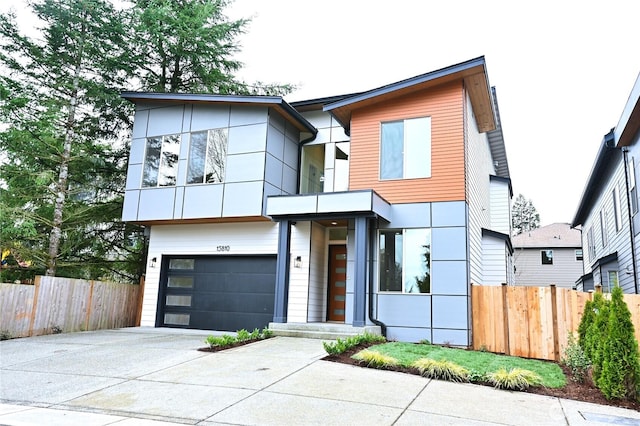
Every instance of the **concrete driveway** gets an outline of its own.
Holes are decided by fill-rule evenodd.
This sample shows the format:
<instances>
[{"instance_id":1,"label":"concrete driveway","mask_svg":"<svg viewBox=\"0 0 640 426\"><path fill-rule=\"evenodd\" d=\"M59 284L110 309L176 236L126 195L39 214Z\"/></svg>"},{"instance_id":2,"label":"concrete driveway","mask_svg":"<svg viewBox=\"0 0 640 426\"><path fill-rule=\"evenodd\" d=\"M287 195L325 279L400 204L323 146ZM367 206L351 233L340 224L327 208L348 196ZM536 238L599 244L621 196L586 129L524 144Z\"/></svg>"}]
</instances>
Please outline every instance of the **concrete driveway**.
<instances>
[{"instance_id":1,"label":"concrete driveway","mask_svg":"<svg viewBox=\"0 0 640 426\"><path fill-rule=\"evenodd\" d=\"M0 425L148 425L161 424L312 425L410 425L414 424L507 425L560 425L611 424L640 425L640 412L529 394L494 390L487 387L430 380L416 376L354 367L320 360L325 354L320 340L278 337L223 352L211 353L197 351L212 332L168 329L129 328L123 329L33 337L0 342Z\"/></svg>"}]
</instances>

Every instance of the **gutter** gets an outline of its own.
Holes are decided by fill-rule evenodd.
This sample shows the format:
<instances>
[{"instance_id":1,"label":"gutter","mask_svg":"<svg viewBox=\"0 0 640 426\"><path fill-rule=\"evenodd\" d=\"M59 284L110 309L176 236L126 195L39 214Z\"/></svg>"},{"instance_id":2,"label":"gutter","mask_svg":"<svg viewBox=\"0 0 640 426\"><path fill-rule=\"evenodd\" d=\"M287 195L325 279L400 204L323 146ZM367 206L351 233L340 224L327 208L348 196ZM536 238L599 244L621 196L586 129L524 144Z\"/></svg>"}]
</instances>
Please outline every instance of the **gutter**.
<instances>
[{"instance_id":1,"label":"gutter","mask_svg":"<svg viewBox=\"0 0 640 426\"><path fill-rule=\"evenodd\" d=\"M382 335L386 338L387 334L386 325L382 322L377 319L378 318L373 318L373 307L374 297L373 281L372 277L374 276L373 263L369 258L369 275L368 279L369 283L369 287L368 291L369 295L368 306L368 319L374 324L380 327ZM373 225L373 220L369 221L370 225L369 236L369 243L368 252L370 257L374 251L375 247L374 243L375 239L375 228Z\"/></svg>"},{"instance_id":2,"label":"gutter","mask_svg":"<svg viewBox=\"0 0 640 426\"><path fill-rule=\"evenodd\" d=\"M628 213L630 244L632 260L633 273L635 293L639 295L639 290L637 273L636 266L636 259L634 235L634 226L631 208L631 203L629 189L628 161L628 147L622 147L624 167L625 181L626 197L627 203Z\"/></svg>"}]
</instances>

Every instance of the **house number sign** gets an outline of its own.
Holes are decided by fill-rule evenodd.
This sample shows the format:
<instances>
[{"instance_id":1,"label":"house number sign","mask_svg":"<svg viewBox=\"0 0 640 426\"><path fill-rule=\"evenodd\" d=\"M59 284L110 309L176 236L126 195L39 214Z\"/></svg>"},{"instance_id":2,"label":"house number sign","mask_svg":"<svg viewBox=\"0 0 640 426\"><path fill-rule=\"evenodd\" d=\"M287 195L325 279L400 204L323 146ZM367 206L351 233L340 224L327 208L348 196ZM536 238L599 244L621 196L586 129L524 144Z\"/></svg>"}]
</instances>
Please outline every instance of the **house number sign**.
<instances>
[{"instance_id":1,"label":"house number sign","mask_svg":"<svg viewBox=\"0 0 640 426\"><path fill-rule=\"evenodd\" d=\"M230 246L228 245L217 245L216 248L217 252L229 252L230 250Z\"/></svg>"}]
</instances>

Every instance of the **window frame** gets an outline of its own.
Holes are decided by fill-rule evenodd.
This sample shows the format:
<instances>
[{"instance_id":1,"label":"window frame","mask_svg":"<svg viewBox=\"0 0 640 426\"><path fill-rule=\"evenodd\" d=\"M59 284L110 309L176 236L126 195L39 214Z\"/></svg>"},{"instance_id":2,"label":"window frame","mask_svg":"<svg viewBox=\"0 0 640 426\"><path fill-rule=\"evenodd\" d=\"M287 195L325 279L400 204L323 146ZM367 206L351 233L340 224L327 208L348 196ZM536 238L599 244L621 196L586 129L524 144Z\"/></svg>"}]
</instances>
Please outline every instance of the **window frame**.
<instances>
[{"instance_id":1,"label":"window frame","mask_svg":"<svg viewBox=\"0 0 640 426\"><path fill-rule=\"evenodd\" d=\"M186 185L207 185L224 183L226 176L226 168L228 160L229 128L226 127L222 128L218 128L189 132L189 148L186 161ZM194 154L193 147L194 147L193 140L194 135L204 133L206 136L204 147L204 158L202 168L201 182L190 182L192 174L192 161L195 157L191 154ZM207 167L211 164L209 160L214 154L210 152L216 150L215 146L219 138L223 138L222 149L222 165L218 165L218 170L214 167ZM219 180L210 180L208 171L211 171L212 177L218 175ZM197 176L195 173L193 176Z\"/></svg>"},{"instance_id":2,"label":"window frame","mask_svg":"<svg viewBox=\"0 0 640 426\"><path fill-rule=\"evenodd\" d=\"M601 233L602 247L604 248L607 246L608 242L608 235L607 216L606 212L603 207L600 211L600 221Z\"/></svg>"},{"instance_id":3,"label":"window frame","mask_svg":"<svg viewBox=\"0 0 640 426\"><path fill-rule=\"evenodd\" d=\"M432 174L431 166L432 160L432 116L422 116L396 120L384 121L380 123L379 138L379 150L378 179L382 181L431 178ZM391 135L393 132L386 132L384 128L400 124L402 122L402 130L401 135L402 139L400 156L396 151L398 147L397 140L395 144L390 140L385 144L385 135ZM394 157L401 157L401 169L399 174L384 165L391 161L391 155L383 155L385 152L395 154ZM416 158L419 158L428 153L428 157L427 161L418 164L414 164ZM419 130L426 130L426 137L422 138L423 134Z\"/></svg>"},{"instance_id":4,"label":"window frame","mask_svg":"<svg viewBox=\"0 0 640 426\"><path fill-rule=\"evenodd\" d=\"M432 249L432 232L431 228L425 227L423 228L397 228L382 229L378 230L377 256L379 265L377 269L377 290L379 294L425 295L430 295L433 291L432 275L431 271L432 265L431 257ZM381 242L381 238L382 234L393 234L395 237L399 231L402 238L401 246L402 252L400 258L402 262L400 266L401 274L399 286L400 290L390 290L382 289L382 282L383 278L382 269L384 263L382 259ZM413 277L417 282L421 274L425 274L424 279L428 278L428 292L420 292L419 284L415 284L419 291L408 291L408 275L415 267L416 252L408 252L408 245L411 241L411 237L407 238L407 233L412 233L416 231L416 236L419 237L418 232L424 232L429 243L423 247L428 248L428 252L420 252L419 256L428 256L428 264L420 271L418 276Z\"/></svg>"},{"instance_id":5,"label":"window frame","mask_svg":"<svg viewBox=\"0 0 640 426\"><path fill-rule=\"evenodd\" d=\"M616 232L620 231L622 227L622 218L620 200L619 192L617 186L615 186L612 192L615 221Z\"/></svg>"},{"instance_id":6,"label":"window frame","mask_svg":"<svg viewBox=\"0 0 640 426\"><path fill-rule=\"evenodd\" d=\"M584 258L583 250L581 249L575 249L574 253L575 257L575 260L578 261L582 262Z\"/></svg>"},{"instance_id":7,"label":"window frame","mask_svg":"<svg viewBox=\"0 0 640 426\"><path fill-rule=\"evenodd\" d=\"M553 265L553 250L551 249L544 249L546 250L541 250L541 265Z\"/></svg>"},{"instance_id":8,"label":"window frame","mask_svg":"<svg viewBox=\"0 0 640 426\"><path fill-rule=\"evenodd\" d=\"M145 138L145 147L144 156L142 164L141 188L152 188L173 187L177 186L178 170L179 165L182 134L178 133L154 136ZM163 172L163 166L166 162L163 161L164 155L166 151L165 146L165 142L171 139L175 139L176 151L175 167L169 169L172 173ZM160 146L158 152L158 165L149 173L148 163L150 156L150 140L160 140ZM161 178L168 178L173 178L173 183L165 184L161 184ZM146 184L150 179L154 179L154 184ZM155 176L149 176L152 172Z\"/></svg>"}]
</instances>

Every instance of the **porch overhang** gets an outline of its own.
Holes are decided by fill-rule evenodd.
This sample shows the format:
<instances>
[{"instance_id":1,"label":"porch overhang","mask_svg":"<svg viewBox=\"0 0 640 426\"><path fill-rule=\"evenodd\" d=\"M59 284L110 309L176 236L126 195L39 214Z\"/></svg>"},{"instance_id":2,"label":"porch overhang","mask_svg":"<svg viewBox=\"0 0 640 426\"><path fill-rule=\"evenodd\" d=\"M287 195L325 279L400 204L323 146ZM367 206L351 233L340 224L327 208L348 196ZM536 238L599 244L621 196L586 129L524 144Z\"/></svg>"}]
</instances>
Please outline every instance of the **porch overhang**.
<instances>
[{"instance_id":1,"label":"porch overhang","mask_svg":"<svg viewBox=\"0 0 640 426\"><path fill-rule=\"evenodd\" d=\"M391 205L373 190L351 191L302 195L291 195L269 196L267 200L267 206L266 213L275 221L287 220L292 221L301 220L334 219L340 219L360 217L376 217L390 222L392 214Z\"/></svg>"}]
</instances>

